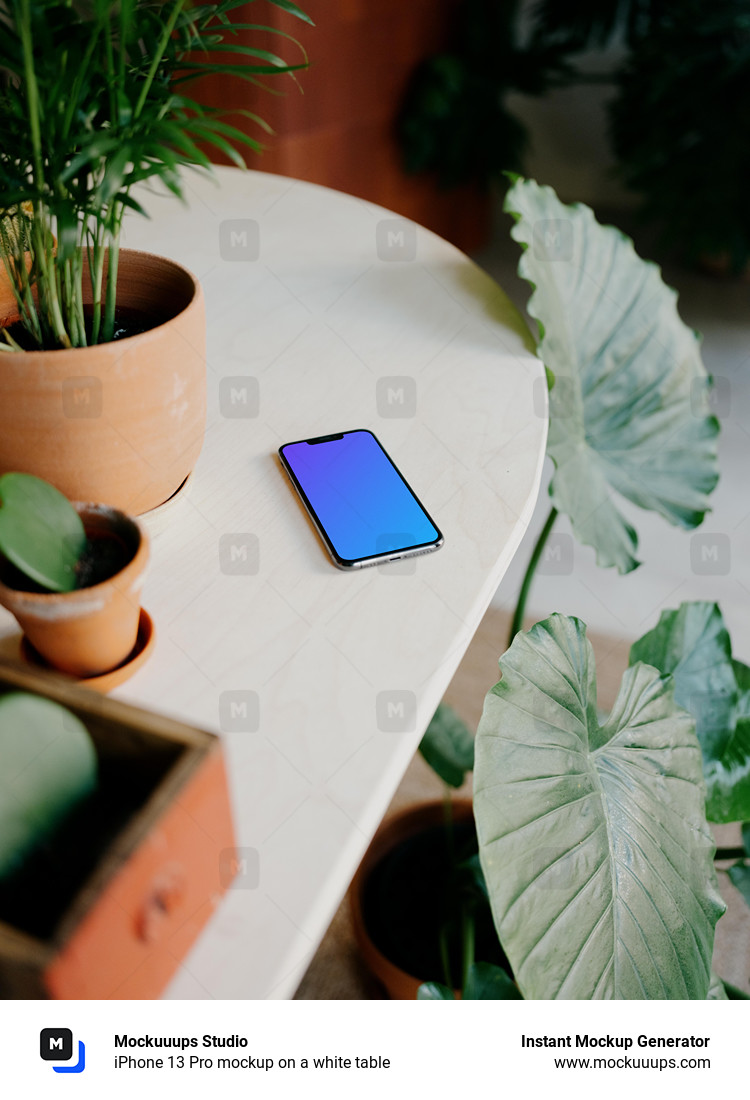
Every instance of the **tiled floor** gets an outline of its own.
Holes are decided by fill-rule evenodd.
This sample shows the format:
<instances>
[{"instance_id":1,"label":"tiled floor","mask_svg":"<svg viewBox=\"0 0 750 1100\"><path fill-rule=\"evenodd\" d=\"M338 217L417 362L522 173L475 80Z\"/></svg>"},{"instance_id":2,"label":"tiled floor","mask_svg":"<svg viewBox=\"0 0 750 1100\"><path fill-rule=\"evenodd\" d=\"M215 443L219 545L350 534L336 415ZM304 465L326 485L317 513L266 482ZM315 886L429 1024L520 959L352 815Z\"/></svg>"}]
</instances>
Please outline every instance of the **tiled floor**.
<instances>
[{"instance_id":1,"label":"tiled floor","mask_svg":"<svg viewBox=\"0 0 750 1100\"><path fill-rule=\"evenodd\" d=\"M597 567L592 550L575 544L572 572L568 576L537 575L528 608L536 620L554 611L578 615L595 630L633 640L654 625L662 608L674 608L683 600L718 600L731 631L734 655L750 664L750 354L750 284L710 277L672 264L665 265L665 279L679 291L682 319L703 334L704 364L717 381L714 410L721 420L720 455L721 480L712 497L713 509L697 533L721 535L715 574L697 575L691 570L691 533L672 527L658 516L622 502L622 510L639 532L642 565L626 577ZM492 245L475 257L521 308L528 298L529 289L515 274L519 248L508 236L509 222L504 216ZM495 607L513 608L533 543L548 513L547 488L549 470L531 527L496 596ZM660 259L648 236L636 234L637 251L651 259ZM555 531L570 532L565 517L559 518ZM599 215L601 221L610 222L616 218ZM630 233L633 223L621 226Z\"/></svg>"}]
</instances>

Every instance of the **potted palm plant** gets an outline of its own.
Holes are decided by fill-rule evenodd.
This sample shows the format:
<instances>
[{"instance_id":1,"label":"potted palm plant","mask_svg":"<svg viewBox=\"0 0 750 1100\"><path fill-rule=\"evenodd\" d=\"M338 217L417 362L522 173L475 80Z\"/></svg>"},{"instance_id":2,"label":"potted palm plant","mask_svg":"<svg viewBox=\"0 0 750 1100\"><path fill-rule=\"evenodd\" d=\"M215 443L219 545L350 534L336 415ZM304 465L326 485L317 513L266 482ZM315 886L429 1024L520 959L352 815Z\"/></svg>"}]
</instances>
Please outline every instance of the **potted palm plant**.
<instances>
[{"instance_id":1,"label":"potted palm plant","mask_svg":"<svg viewBox=\"0 0 750 1100\"><path fill-rule=\"evenodd\" d=\"M186 94L190 80L212 73L254 82L264 75L293 72L307 64L301 46L291 63L269 50L235 41L239 32L278 33L259 25L231 21L240 0L198 5L179 0L4 0L0 5L0 111L4 122L0 153L0 366L4 399L0 411L0 471L24 471L48 479L72 500L102 500L130 512L144 512L167 500L191 471L201 449L205 419L205 323L202 289L191 273L165 258L119 248L123 218L128 209L143 213L133 188L144 181L159 182L180 198L183 166L210 167L207 148L219 149L243 166L237 144L257 151L259 142ZM303 20L310 20L289 0L266 0Z\"/></svg>"}]
</instances>

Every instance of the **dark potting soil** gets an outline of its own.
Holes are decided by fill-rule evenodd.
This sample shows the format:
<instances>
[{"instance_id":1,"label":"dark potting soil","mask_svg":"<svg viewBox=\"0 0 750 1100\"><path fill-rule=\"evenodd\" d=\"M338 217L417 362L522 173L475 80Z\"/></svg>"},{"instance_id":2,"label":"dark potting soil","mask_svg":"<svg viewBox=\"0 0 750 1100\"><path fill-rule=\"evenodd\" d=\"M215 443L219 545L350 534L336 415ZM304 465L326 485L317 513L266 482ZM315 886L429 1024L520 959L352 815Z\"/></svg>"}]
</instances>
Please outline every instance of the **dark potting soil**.
<instances>
[{"instance_id":1,"label":"dark potting soil","mask_svg":"<svg viewBox=\"0 0 750 1100\"><path fill-rule=\"evenodd\" d=\"M103 582L119 573L133 558L135 552L118 536L111 533L89 533L86 548L79 559L76 569L78 589L90 587Z\"/></svg>"},{"instance_id":2,"label":"dark potting soil","mask_svg":"<svg viewBox=\"0 0 750 1100\"><path fill-rule=\"evenodd\" d=\"M113 341L124 339L143 333L163 323L164 319L140 311L117 308L115 312L115 324ZM18 321L6 327L7 331L16 343L25 351L38 350L26 328ZM84 309L86 324L87 335L90 339L91 329L91 309ZM55 344L52 350L58 350Z\"/></svg>"},{"instance_id":3,"label":"dark potting soil","mask_svg":"<svg viewBox=\"0 0 750 1100\"><path fill-rule=\"evenodd\" d=\"M77 580L76 589L87 588L101 583L116 575L133 559L134 551L118 535L111 533L89 532L86 547L81 556L76 567ZM34 582L7 560L3 560L0 566L0 578L8 587L18 591L37 593L49 593L49 589Z\"/></svg>"},{"instance_id":4,"label":"dark potting soil","mask_svg":"<svg viewBox=\"0 0 750 1100\"><path fill-rule=\"evenodd\" d=\"M26 859L17 871L0 882L0 921L42 939L50 937L75 896L92 873L113 840L138 810L142 808L171 763L172 758L162 760L157 768L140 766L138 758L118 757L103 758L100 754L97 790L78 806L51 838Z\"/></svg>"},{"instance_id":5,"label":"dark potting soil","mask_svg":"<svg viewBox=\"0 0 750 1100\"><path fill-rule=\"evenodd\" d=\"M462 962L460 916L456 882L450 867L445 827L438 824L406 840L382 859L371 871L363 893L363 912L368 933L380 952L406 972L425 981L446 982L439 947L440 928L447 927L452 987L460 988ZM511 973L510 966L498 940L488 902L474 908L475 932L475 961L493 963ZM461 822L453 826L456 861L461 862L477 854L478 844L473 822Z\"/></svg>"}]
</instances>

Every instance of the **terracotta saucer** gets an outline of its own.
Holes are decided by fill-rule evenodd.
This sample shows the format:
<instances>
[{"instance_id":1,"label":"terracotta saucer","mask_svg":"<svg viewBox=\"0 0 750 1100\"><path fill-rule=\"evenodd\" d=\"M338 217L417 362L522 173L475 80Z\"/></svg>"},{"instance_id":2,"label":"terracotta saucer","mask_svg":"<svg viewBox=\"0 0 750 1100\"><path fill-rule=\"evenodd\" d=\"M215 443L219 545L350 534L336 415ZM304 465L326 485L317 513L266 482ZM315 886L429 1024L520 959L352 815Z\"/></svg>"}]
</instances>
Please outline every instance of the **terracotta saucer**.
<instances>
[{"instance_id":1,"label":"terracotta saucer","mask_svg":"<svg viewBox=\"0 0 750 1100\"><path fill-rule=\"evenodd\" d=\"M81 678L70 677L82 686L106 694L129 679L147 661L154 647L156 634L153 622L148 612L141 608L136 643L129 657L121 664L108 672L94 676ZM27 639L24 635L20 643L20 653L22 658L34 666L52 671L57 671L44 659Z\"/></svg>"}]
</instances>

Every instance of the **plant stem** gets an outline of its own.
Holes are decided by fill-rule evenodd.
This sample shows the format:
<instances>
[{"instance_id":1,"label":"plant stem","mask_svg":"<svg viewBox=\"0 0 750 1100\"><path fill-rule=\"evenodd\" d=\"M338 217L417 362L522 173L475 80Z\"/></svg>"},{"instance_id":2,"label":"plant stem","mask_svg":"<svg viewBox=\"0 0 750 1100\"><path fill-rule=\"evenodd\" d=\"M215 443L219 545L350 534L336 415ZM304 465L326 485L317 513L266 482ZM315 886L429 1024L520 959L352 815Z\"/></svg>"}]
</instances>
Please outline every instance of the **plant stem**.
<instances>
[{"instance_id":1,"label":"plant stem","mask_svg":"<svg viewBox=\"0 0 750 1100\"><path fill-rule=\"evenodd\" d=\"M475 923L471 914L467 912L465 908L462 908L461 917L462 939L462 990L465 989L468 980L470 968L474 964L475 946Z\"/></svg>"},{"instance_id":2,"label":"plant stem","mask_svg":"<svg viewBox=\"0 0 750 1100\"><path fill-rule=\"evenodd\" d=\"M92 315L91 344L98 344L101 322L101 306L103 270L105 252L98 238L94 240L93 249L89 249L89 270L92 287L93 310Z\"/></svg>"},{"instance_id":3,"label":"plant stem","mask_svg":"<svg viewBox=\"0 0 750 1100\"><path fill-rule=\"evenodd\" d=\"M15 352L20 352L23 350L20 346L14 339L6 328L2 328L0 331L0 337L2 337L2 350L6 351L9 349Z\"/></svg>"},{"instance_id":4,"label":"plant stem","mask_svg":"<svg viewBox=\"0 0 750 1100\"><path fill-rule=\"evenodd\" d=\"M82 242L75 256L73 267L74 305L81 337L80 345L86 346L87 342L85 316L83 301L83 263L84 255Z\"/></svg>"},{"instance_id":5,"label":"plant stem","mask_svg":"<svg viewBox=\"0 0 750 1100\"><path fill-rule=\"evenodd\" d=\"M732 848L717 848L714 858L715 861L721 860L738 859L743 859L747 857L747 853L743 847L736 847Z\"/></svg>"},{"instance_id":6,"label":"plant stem","mask_svg":"<svg viewBox=\"0 0 750 1100\"><path fill-rule=\"evenodd\" d=\"M552 505L546 521L534 547L532 554L523 579L508 638L508 648L517 634L521 630L527 601L532 582L545 545L558 514L557 509Z\"/></svg>"},{"instance_id":7,"label":"plant stem","mask_svg":"<svg viewBox=\"0 0 750 1100\"><path fill-rule=\"evenodd\" d=\"M101 342L108 342L113 339L116 301L116 290L119 255L119 225L110 239L108 258L107 280L104 319L101 337Z\"/></svg>"},{"instance_id":8,"label":"plant stem","mask_svg":"<svg viewBox=\"0 0 750 1100\"><path fill-rule=\"evenodd\" d=\"M439 951L444 980L449 989L453 989L453 984L450 966L450 959L449 955L447 929L444 923L440 928L439 933Z\"/></svg>"},{"instance_id":9,"label":"plant stem","mask_svg":"<svg viewBox=\"0 0 750 1100\"><path fill-rule=\"evenodd\" d=\"M443 791L443 818L447 856L450 869L452 875L455 869L455 842L453 824L453 808L450 790L446 784Z\"/></svg>"},{"instance_id":10,"label":"plant stem","mask_svg":"<svg viewBox=\"0 0 750 1100\"><path fill-rule=\"evenodd\" d=\"M39 194L44 191L44 161L41 134L39 96L34 65L30 1L23 0L19 25L22 46L29 126L33 153L33 181ZM43 203L37 200L34 207L34 222L32 233L35 239L35 258L39 265L40 275L39 286L40 306L47 290L47 303L50 313L48 320L59 342L69 348L70 342L60 309L53 268L51 273L47 267L43 230L39 228L43 214Z\"/></svg>"},{"instance_id":11,"label":"plant stem","mask_svg":"<svg viewBox=\"0 0 750 1100\"><path fill-rule=\"evenodd\" d=\"M81 89L84 79L88 74L88 70L94 48L98 39L100 29L97 25L92 33L82 62L79 66L67 103L61 131L63 137L67 137L79 99Z\"/></svg>"},{"instance_id":12,"label":"plant stem","mask_svg":"<svg viewBox=\"0 0 750 1100\"><path fill-rule=\"evenodd\" d=\"M112 74L114 70L114 64L112 36L113 32L111 17L106 24L104 42L105 46L107 70L108 74ZM108 80L110 105L110 118L112 124L118 117L116 92L114 80Z\"/></svg>"},{"instance_id":13,"label":"plant stem","mask_svg":"<svg viewBox=\"0 0 750 1100\"><path fill-rule=\"evenodd\" d=\"M60 307L58 288L56 279L57 273L54 255L50 257L52 266L48 265L48 254L43 221L45 214L42 203L37 203L34 209L33 229L35 240L34 257L39 269L38 280L40 308L58 343L63 347L71 347L71 342L65 326Z\"/></svg>"},{"instance_id":14,"label":"plant stem","mask_svg":"<svg viewBox=\"0 0 750 1100\"><path fill-rule=\"evenodd\" d=\"M157 70L175 26L176 22L185 0L175 0L173 10L165 27L160 41L152 59L147 75L142 85L138 101L134 111L134 118L139 118Z\"/></svg>"},{"instance_id":15,"label":"plant stem","mask_svg":"<svg viewBox=\"0 0 750 1100\"><path fill-rule=\"evenodd\" d=\"M33 150L34 168L37 187L41 190L44 178L40 120L39 113L39 96L33 60L33 49L30 0L24 0L21 10L21 16L19 28L22 42L24 69L24 77L27 98L29 126Z\"/></svg>"},{"instance_id":16,"label":"plant stem","mask_svg":"<svg viewBox=\"0 0 750 1100\"><path fill-rule=\"evenodd\" d=\"M443 824L446 853L448 890L452 892L456 869L456 861L453 810L450 788L444 784L443 791ZM440 923L439 936L439 948L441 963L446 984L449 988L454 989L453 976L451 972L448 931L449 923L447 917Z\"/></svg>"},{"instance_id":17,"label":"plant stem","mask_svg":"<svg viewBox=\"0 0 750 1100\"><path fill-rule=\"evenodd\" d=\"M72 285L70 261L66 259L61 265L62 271L62 283L61 308L67 317L70 330L71 341L74 346L78 346L78 334L75 315L71 310L72 295L73 291Z\"/></svg>"}]
</instances>

